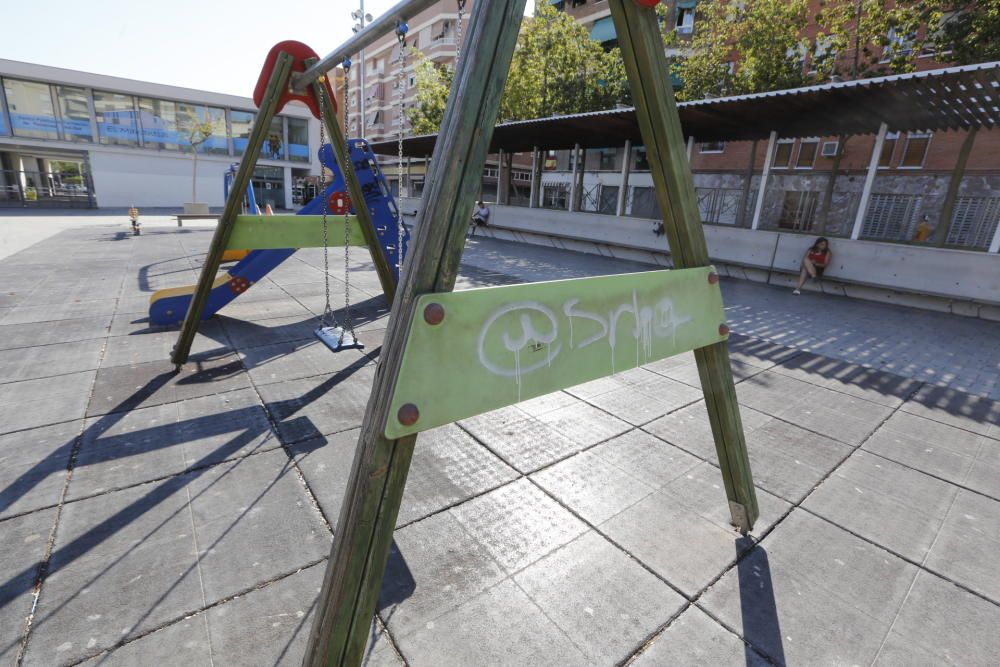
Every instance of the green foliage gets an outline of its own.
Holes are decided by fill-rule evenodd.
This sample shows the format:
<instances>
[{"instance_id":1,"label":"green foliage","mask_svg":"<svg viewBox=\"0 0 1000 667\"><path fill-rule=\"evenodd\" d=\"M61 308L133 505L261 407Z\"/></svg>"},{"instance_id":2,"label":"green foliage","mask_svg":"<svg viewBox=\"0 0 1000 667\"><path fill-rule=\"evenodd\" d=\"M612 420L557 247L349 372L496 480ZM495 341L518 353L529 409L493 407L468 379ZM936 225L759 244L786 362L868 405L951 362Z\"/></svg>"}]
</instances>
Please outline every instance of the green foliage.
<instances>
[{"instance_id":1,"label":"green foliage","mask_svg":"<svg viewBox=\"0 0 1000 667\"><path fill-rule=\"evenodd\" d=\"M187 141L193 153L197 151L197 147L206 142L214 134L218 131L217 122L210 118L204 120L193 114L188 113L178 118L178 131Z\"/></svg>"},{"instance_id":2,"label":"green foliage","mask_svg":"<svg viewBox=\"0 0 1000 667\"><path fill-rule=\"evenodd\" d=\"M747 0L740 2L725 0L705 0L699 3L694 38L687 43L673 31L665 32L665 44L673 53L674 67L685 83L679 97L690 99L792 88L827 81L833 77L858 78L913 70L916 59L930 35L923 27L937 24L942 14L943 0L820 0L811 19L809 0Z\"/></svg>"},{"instance_id":3,"label":"green foliage","mask_svg":"<svg viewBox=\"0 0 1000 667\"><path fill-rule=\"evenodd\" d=\"M547 4L537 3L535 15L523 20L501 104L500 121L507 121L543 117L611 108L620 103L629 104L627 79L620 51L616 48L606 52L599 43L591 40L587 29L568 15ZM417 102L407 112L414 134L435 133L440 126L454 74L453 68L436 64L414 51L417 92Z\"/></svg>"},{"instance_id":4,"label":"green foliage","mask_svg":"<svg viewBox=\"0 0 1000 667\"><path fill-rule=\"evenodd\" d=\"M419 51L411 50L407 57L414 59L415 82L417 87L416 104L408 108L406 112L414 135L431 134L437 132L440 126L455 72L450 66L436 64Z\"/></svg>"},{"instance_id":5,"label":"green foliage","mask_svg":"<svg viewBox=\"0 0 1000 667\"><path fill-rule=\"evenodd\" d=\"M951 51L951 58L961 65L1000 60L1000 0L980 0L969 2L960 2L948 7L948 16L940 23L940 29L932 35L938 51Z\"/></svg>"}]
</instances>

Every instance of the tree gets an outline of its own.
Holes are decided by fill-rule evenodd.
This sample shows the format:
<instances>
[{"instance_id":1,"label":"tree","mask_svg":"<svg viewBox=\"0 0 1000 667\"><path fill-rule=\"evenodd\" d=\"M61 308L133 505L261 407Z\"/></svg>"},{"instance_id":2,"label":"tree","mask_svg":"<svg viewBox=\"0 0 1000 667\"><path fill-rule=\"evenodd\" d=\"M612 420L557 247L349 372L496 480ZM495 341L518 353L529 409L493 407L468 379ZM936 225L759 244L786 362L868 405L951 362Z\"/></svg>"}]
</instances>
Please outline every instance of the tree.
<instances>
[{"instance_id":1,"label":"tree","mask_svg":"<svg viewBox=\"0 0 1000 667\"><path fill-rule=\"evenodd\" d=\"M590 37L586 28L571 17L548 4L536 3L535 15L523 20L501 103L500 120L505 121L544 117L610 108L629 100L627 79L620 51L616 48L606 51ZM437 65L419 53L415 53L416 65L417 102L407 113L415 134L435 133L440 126L449 91L454 77L454 70L449 66Z\"/></svg>"},{"instance_id":2,"label":"tree","mask_svg":"<svg viewBox=\"0 0 1000 667\"><path fill-rule=\"evenodd\" d=\"M407 114L414 135L431 134L437 132L440 127L455 71L449 65L440 65L430 60L421 51L411 50L410 55L415 61L416 104L407 109Z\"/></svg>"},{"instance_id":3,"label":"tree","mask_svg":"<svg viewBox=\"0 0 1000 667\"><path fill-rule=\"evenodd\" d=\"M948 7L948 16L940 23L940 29L933 33L932 37L939 52L950 51L952 59L959 64L971 64L990 61L1000 60L1000 0L980 0L969 2L958 2Z\"/></svg>"},{"instance_id":4,"label":"tree","mask_svg":"<svg viewBox=\"0 0 1000 667\"><path fill-rule=\"evenodd\" d=\"M197 202L197 179L198 151L199 147L210 139L217 131L218 122L210 117L203 119L191 112L187 112L178 119L178 128L179 134L187 143L181 142L182 146L186 145L190 147L193 163L192 188L192 202Z\"/></svg>"},{"instance_id":5,"label":"tree","mask_svg":"<svg viewBox=\"0 0 1000 667\"><path fill-rule=\"evenodd\" d=\"M858 78L912 70L916 59L931 34L924 28L939 22L943 0L823 0L810 18L810 2L806 0L747 0L743 2L708 0L699 3L695 35L686 49L674 31L667 32L664 37L667 47L680 52L672 64L685 84L678 97L690 99L792 88L828 81L835 77Z\"/></svg>"}]
</instances>

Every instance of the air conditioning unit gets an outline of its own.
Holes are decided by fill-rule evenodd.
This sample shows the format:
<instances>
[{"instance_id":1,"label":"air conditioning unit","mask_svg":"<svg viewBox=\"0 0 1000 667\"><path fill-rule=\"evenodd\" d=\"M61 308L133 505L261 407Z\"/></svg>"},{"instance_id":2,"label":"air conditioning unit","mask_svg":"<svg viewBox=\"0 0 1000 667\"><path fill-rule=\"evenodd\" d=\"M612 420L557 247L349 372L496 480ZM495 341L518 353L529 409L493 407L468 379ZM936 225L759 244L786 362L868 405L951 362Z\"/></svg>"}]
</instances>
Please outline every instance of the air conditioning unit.
<instances>
[{"instance_id":1,"label":"air conditioning unit","mask_svg":"<svg viewBox=\"0 0 1000 667\"><path fill-rule=\"evenodd\" d=\"M839 141L828 141L823 143L821 151L822 156L831 158L836 156L839 148Z\"/></svg>"}]
</instances>

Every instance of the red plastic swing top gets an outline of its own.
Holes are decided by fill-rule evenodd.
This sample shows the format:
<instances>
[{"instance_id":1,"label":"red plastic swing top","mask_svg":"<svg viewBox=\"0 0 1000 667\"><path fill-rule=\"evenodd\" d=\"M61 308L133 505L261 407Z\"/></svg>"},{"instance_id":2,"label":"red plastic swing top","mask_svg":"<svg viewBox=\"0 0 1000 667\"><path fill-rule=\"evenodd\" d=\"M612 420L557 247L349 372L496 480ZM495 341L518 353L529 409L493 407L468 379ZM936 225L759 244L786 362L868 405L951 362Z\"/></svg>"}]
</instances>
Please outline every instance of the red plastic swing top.
<instances>
[{"instance_id":1,"label":"red plastic swing top","mask_svg":"<svg viewBox=\"0 0 1000 667\"><path fill-rule=\"evenodd\" d=\"M270 78L280 53L285 52L293 57L292 72L304 72L307 68L305 61L310 58L319 59L319 55L308 46L298 41L288 40L277 44L269 51L254 91L253 98L255 104L260 108ZM290 88L285 90L280 97L276 111L280 111L289 101L296 100L305 103L316 118L321 120L318 101L312 87L308 87L304 93L300 94L293 93ZM334 113L338 110L336 99L329 81L329 77L325 77L324 84Z\"/></svg>"}]
</instances>

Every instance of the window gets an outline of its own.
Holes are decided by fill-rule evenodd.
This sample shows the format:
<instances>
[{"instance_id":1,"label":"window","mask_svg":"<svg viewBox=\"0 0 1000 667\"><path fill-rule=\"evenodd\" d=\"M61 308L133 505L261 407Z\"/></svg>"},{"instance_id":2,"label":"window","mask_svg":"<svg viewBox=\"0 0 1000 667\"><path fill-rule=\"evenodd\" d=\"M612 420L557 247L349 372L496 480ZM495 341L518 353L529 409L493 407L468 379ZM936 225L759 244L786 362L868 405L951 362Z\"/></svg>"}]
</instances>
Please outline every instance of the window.
<instances>
[{"instance_id":1,"label":"window","mask_svg":"<svg viewBox=\"0 0 1000 667\"><path fill-rule=\"evenodd\" d=\"M138 146L139 138L134 98L130 96L111 92L94 91L93 96L100 144L115 145Z\"/></svg>"},{"instance_id":2,"label":"window","mask_svg":"<svg viewBox=\"0 0 1000 667\"><path fill-rule=\"evenodd\" d=\"M636 149L635 169L638 171L648 171L650 168L646 150L642 148L640 149Z\"/></svg>"},{"instance_id":3,"label":"window","mask_svg":"<svg viewBox=\"0 0 1000 667\"><path fill-rule=\"evenodd\" d=\"M254 122L255 114L248 111L232 110L230 113L230 120L235 155L240 156L244 154L247 145L250 132Z\"/></svg>"},{"instance_id":4,"label":"window","mask_svg":"<svg viewBox=\"0 0 1000 667\"><path fill-rule=\"evenodd\" d=\"M794 147L794 140L787 139L785 140L779 140L776 146L772 166L774 168L789 168L791 161L792 151Z\"/></svg>"},{"instance_id":5,"label":"window","mask_svg":"<svg viewBox=\"0 0 1000 667\"><path fill-rule=\"evenodd\" d=\"M139 105L140 109L139 116L144 146L150 148L179 150L176 103L170 101L148 98L139 98Z\"/></svg>"},{"instance_id":6,"label":"window","mask_svg":"<svg viewBox=\"0 0 1000 667\"><path fill-rule=\"evenodd\" d=\"M93 141L88 97L86 89L66 86L56 85L55 89L60 115L59 121L61 137L66 141L85 142Z\"/></svg>"},{"instance_id":7,"label":"window","mask_svg":"<svg viewBox=\"0 0 1000 667\"><path fill-rule=\"evenodd\" d=\"M415 75L410 75L408 79L408 88L412 88L416 87L416 79Z\"/></svg>"},{"instance_id":8,"label":"window","mask_svg":"<svg viewBox=\"0 0 1000 667\"><path fill-rule=\"evenodd\" d=\"M723 153L725 148L725 141L718 141L716 142L702 142L699 146L699 152L703 154Z\"/></svg>"},{"instance_id":9,"label":"window","mask_svg":"<svg viewBox=\"0 0 1000 667\"><path fill-rule=\"evenodd\" d=\"M679 34L692 34L695 16L695 6L686 6L682 3L678 3L677 10L676 25L676 29Z\"/></svg>"},{"instance_id":10,"label":"window","mask_svg":"<svg viewBox=\"0 0 1000 667\"><path fill-rule=\"evenodd\" d=\"M284 138L283 117L276 117L272 119L267 137L262 148L262 158L274 160L280 160L285 158L284 145Z\"/></svg>"},{"instance_id":11,"label":"window","mask_svg":"<svg viewBox=\"0 0 1000 667\"><path fill-rule=\"evenodd\" d=\"M904 169L914 169L922 167L925 159L929 144L931 135L926 133L908 133L907 138L899 168Z\"/></svg>"},{"instance_id":12,"label":"window","mask_svg":"<svg viewBox=\"0 0 1000 667\"><path fill-rule=\"evenodd\" d=\"M554 184L547 184L543 186L542 195L542 208L564 210L568 209L568 186L564 183L556 183Z\"/></svg>"},{"instance_id":13,"label":"window","mask_svg":"<svg viewBox=\"0 0 1000 667\"><path fill-rule=\"evenodd\" d=\"M9 79L4 79L4 88L10 114L10 121L14 136L48 139L59 139L50 87L46 84Z\"/></svg>"},{"instance_id":14,"label":"window","mask_svg":"<svg viewBox=\"0 0 1000 667\"><path fill-rule=\"evenodd\" d=\"M199 144L197 149L199 153L217 154L228 155L228 146L226 133L224 111L219 108L209 107L181 102L176 102L177 142L180 146L186 148L190 146L192 138L198 140L201 136L199 125L203 123L209 124L211 128L211 133L205 141Z\"/></svg>"},{"instance_id":15,"label":"window","mask_svg":"<svg viewBox=\"0 0 1000 667\"><path fill-rule=\"evenodd\" d=\"M885 137L882 148L879 161L878 168L890 168L898 137L898 132L888 132Z\"/></svg>"},{"instance_id":16,"label":"window","mask_svg":"<svg viewBox=\"0 0 1000 667\"><path fill-rule=\"evenodd\" d=\"M308 120L296 118L288 118L288 145L289 159L293 161L308 162L310 153L309 148L309 131Z\"/></svg>"},{"instance_id":17,"label":"window","mask_svg":"<svg viewBox=\"0 0 1000 667\"><path fill-rule=\"evenodd\" d=\"M819 145L818 139L801 140L795 167L797 169L811 169L814 164Z\"/></svg>"},{"instance_id":18,"label":"window","mask_svg":"<svg viewBox=\"0 0 1000 667\"><path fill-rule=\"evenodd\" d=\"M605 171L614 170L617 152L617 148L613 148L609 149L603 149L599 151L599 169Z\"/></svg>"},{"instance_id":19,"label":"window","mask_svg":"<svg viewBox=\"0 0 1000 667\"><path fill-rule=\"evenodd\" d=\"M908 57L912 52L915 39L915 35L911 33L903 35L899 34L894 27L890 28L887 36L888 44L883 50L881 63L887 63L897 57Z\"/></svg>"}]
</instances>

